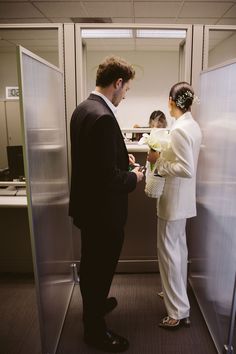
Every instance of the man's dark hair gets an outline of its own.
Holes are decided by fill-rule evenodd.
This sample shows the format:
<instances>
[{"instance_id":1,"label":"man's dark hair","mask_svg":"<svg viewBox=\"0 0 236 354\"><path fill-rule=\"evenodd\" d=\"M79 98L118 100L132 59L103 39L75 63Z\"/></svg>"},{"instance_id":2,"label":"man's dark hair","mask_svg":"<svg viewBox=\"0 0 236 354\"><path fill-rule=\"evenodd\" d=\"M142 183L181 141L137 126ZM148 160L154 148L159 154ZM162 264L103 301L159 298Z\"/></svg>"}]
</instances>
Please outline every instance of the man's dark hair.
<instances>
[{"instance_id":1,"label":"man's dark hair","mask_svg":"<svg viewBox=\"0 0 236 354\"><path fill-rule=\"evenodd\" d=\"M123 83L127 82L131 79L134 79L135 73L134 68L128 63L123 59L115 56L110 56L112 57L106 57L103 62L99 65L97 72L96 81L96 86L105 87L109 86L111 84L121 78L123 79Z\"/></svg>"}]
</instances>

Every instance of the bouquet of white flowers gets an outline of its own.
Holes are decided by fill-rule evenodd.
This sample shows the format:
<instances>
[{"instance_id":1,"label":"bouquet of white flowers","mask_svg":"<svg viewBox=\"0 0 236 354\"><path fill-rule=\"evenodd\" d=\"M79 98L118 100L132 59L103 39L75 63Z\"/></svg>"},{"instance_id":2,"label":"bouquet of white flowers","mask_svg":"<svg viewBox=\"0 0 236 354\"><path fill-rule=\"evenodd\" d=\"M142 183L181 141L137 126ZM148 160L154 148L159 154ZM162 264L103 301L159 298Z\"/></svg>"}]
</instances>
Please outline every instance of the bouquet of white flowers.
<instances>
[{"instance_id":1,"label":"bouquet of white flowers","mask_svg":"<svg viewBox=\"0 0 236 354\"><path fill-rule=\"evenodd\" d=\"M150 135L145 133L139 141L139 144L147 144L151 150L167 154L168 150L170 150L170 135L169 130L158 128L152 128ZM147 161L146 168L146 182L145 191L146 195L152 198L159 198L163 191L165 182L165 178L158 175L158 173L156 170L156 164L151 164Z\"/></svg>"},{"instance_id":2,"label":"bouquet of white flowers","mask_svg":"<svg viewBox=\"0 0 236 354\"><path fill-rule=\"evenodd\" d=\"M169 130L168 130L164 128L153 128L151 131L150 135L145 133L139 141L138 144L147 144L152 150L160 152L167 149L169 147L170 143L170 135Z\"/></svg>"}]
</instances>

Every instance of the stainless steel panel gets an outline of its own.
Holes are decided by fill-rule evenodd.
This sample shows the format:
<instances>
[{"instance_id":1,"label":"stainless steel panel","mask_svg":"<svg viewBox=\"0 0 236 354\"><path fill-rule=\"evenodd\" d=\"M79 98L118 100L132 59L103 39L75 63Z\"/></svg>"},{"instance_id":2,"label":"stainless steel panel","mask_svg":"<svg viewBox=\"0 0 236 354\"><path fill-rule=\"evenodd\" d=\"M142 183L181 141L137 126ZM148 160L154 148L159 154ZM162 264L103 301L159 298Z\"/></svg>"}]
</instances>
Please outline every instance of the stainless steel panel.
<instances>
[{"instance_id":1,"label":"stainless steel panel","mask_svg":"<svg viewBox=\"0 0 236 354\"><path fill-rule=\"evenodd\" d=\"M43 353L55 353L60 334L73 286L72 274L70 265L72 258L72 239L70 222L68 216L68 169L67 160L65 114L63 86L63 73L56 68L30 52L20 47L19 51L20 71L20 84L22 95L21 99L22 119L24 130L24 143L28 196L29 215L32 245L34 256L34 267L38 296L39 313Z\"/></svg>"},{"instance_id":2,"label":"stainless steel panel","mask_svg":"<svg viewBox=\"0 0 236 354\"><path fill-rule=\"evenodd\" d=\"M192 270L191 281L208 325L220 353L227 341L232 303L234 282L236 267L236 168L235 160L236 142L236 62L228 65L213 69L202 73L201 77L200 110L198 120L203 132L204 139L199 159L197 186L197 198L198 216L190 222L190 237L192 261ZM233 344L236 345L236 337Z\"/></svg>"}]
</instances>

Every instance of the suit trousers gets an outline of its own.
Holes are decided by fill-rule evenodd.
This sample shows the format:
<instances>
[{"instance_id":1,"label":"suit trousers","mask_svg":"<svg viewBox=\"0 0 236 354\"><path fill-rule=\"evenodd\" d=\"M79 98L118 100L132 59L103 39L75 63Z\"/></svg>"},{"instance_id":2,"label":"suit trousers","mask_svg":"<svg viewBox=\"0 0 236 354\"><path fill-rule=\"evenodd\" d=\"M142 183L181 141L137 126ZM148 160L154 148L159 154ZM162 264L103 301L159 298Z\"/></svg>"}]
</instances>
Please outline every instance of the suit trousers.
<instances>
[{"instance_id":1,"label":"suit trousers","mask_svg":"<svg viewBox=\"0 0 236 354\"><path fill-rule=\"evenodd\" d=\"M95 223L93 226L93 220L91 220L91 225L81 228L81 239L82 243L80 268L79 272L80 276L80 287L83 303L83 314L84 328L85 332L96 336L102 335L106 329L106 326L104 316L105 303L108 295L114 274L122 248L124 237L124 233L123 228L107 227Z\"/></svg>"},{"instance_id":2,"label":"suit trousers","mask_svg":"<svg viewBox=\"0 0 236 354\"><path fill-rule=\"evenodd\" d=\"M164 296L164 300L168 315L172 318L178 320L189 316L190 306L187 294L186 283L187 285L187 259L188 253L186 241L186 233L185 229L186 225L186 219L169 221L158 218L158 224L157 228L158 232L158 237L157 239L159 266Z\"/></svg>"}]
</instances>

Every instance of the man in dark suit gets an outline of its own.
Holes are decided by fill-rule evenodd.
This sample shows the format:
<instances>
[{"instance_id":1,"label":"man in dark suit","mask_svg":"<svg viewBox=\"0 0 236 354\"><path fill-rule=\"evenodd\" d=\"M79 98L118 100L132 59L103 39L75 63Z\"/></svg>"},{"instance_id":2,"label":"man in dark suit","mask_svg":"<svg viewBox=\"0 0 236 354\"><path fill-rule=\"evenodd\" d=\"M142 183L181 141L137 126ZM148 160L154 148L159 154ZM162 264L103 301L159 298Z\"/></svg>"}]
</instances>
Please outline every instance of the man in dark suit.
<instances>
[{"instance_id":1,"label":"man in dark suit","mask_svg":"<svg viewBox=\"0 0 236 354\"><path fill-rule=\"evenodd\" d=\"M115 116L117 107L129 89L131 81L134 77L135 73L131 65L119 57L108 57L99 65L96 80L96 88L85 101L76 108L72 116L70 129L71 140L72 175L71 182L70 205L69 212L73 219L74 224L81 230L82 247L80 269L80 286L83 302L84 339L86 343L94 347L107 352L119 352L127 350L129 344L126 339L107 329L104 317L106 313L110 312L117 304L116 299L108 296L115 269L119 258L124 238L124 226L127 218L128 194L135 189L137 182L142 180L144 174L136 168L129 172L129 164L134 163L134 157L128 154L121 131Z\"/></svg>"}]
</instances>

